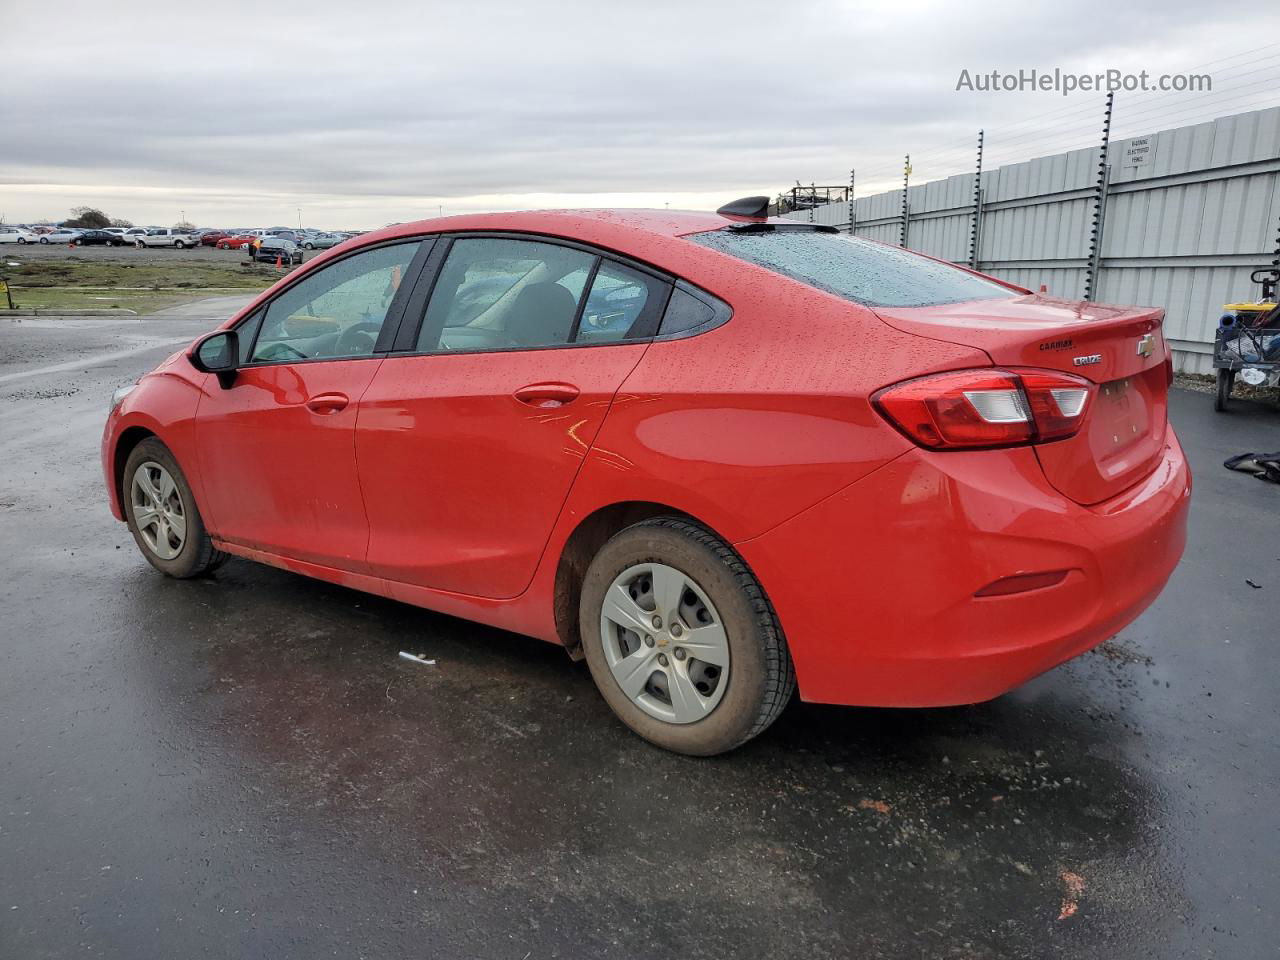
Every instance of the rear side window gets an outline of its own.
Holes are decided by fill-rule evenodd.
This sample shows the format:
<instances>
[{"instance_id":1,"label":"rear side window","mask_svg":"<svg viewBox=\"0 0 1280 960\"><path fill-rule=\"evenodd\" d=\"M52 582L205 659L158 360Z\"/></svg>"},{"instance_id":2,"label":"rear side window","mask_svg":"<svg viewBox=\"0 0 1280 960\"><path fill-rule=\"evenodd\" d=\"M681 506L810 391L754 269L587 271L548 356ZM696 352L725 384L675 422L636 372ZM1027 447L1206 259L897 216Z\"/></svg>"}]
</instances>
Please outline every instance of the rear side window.
<instances>
[{"instance_id":1,"label":"rear side window","mask_svg":"<svg viewBox=\"0 0 1280 960\"><path fill-rule=\"evenodd\" d=\"M597 271L578 326L574 342L586 344L612 342L644 335L652 335L652 319L661 308L667 285L648 274L611 261L602 261Z\"/></svg>"},{"instance_id":2,"label":"rear side window","mask_svg":"<svg viewBox=\"0 0 1280 960\"><path fill-rule=\"evenodd\" d=\"M691 241L729 254L840 297L866 306L897 307L923 306L984 299L1011 298L1018 295L1007 288L948 265L906 251L845 234L811 231L738 232L723 230L693 235Z\"/></svg>"}]
</instances>

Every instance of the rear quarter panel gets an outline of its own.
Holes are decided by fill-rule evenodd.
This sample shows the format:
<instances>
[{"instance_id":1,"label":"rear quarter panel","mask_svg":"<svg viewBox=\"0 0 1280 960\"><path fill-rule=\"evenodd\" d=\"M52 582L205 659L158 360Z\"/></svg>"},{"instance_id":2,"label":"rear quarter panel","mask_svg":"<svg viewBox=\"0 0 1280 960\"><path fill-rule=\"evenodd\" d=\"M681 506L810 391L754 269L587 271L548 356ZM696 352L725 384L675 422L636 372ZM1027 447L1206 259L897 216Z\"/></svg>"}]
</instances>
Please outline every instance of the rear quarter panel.
<instances>
[{"instance_id":1,"label":"rear quarter panel","mask_svg":"<svg viewBox=\"0 0 1280 960\"><path fill-rule=\"evenodd\" d=\"M888 326L867 309L767 271L715 255L733 266L712 263L683 275L726 300L735 311L727 324L702 335L653 343L619 391L567 503L566 518L572 522L609 503L636 500L664 503L700 519L730 541L756 536L909 450L912 444L881 420L867 397L882 385L928 370L990 365L983 351L913 336Z\"/></svg>"}]
</instances>

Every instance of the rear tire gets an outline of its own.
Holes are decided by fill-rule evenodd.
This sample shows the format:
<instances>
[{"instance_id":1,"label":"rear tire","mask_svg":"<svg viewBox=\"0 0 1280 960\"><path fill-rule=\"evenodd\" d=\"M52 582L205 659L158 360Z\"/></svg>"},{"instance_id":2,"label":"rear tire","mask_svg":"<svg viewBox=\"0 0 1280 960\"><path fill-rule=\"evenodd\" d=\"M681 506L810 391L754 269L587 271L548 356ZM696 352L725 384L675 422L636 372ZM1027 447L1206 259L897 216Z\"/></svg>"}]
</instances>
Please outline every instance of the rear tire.
<instances>
[{"instance_id":1,"label":"rear tire","mask_svg":"<svg viewBox=\"0 0 1280 960\"><path fill-rule=\"evenodd\" d=\"M1219 368L1217 372L1217 384L1214 408L1217 412L1227 412L1228 403L1234 383L1235 375L1234 371Z\"/></svg>"},{"instance_id":2,"label":"rear tire","mask_svg":"<svg viewBox=\"0 0 1280 960\"><path fill-rule=\"evenodd\" d=\"M764 731L788 704L795 687L794 669L780 625L758 581L733 549L705 528L682 518L656 518L625 528L607 542L592 561L583 579L579 615L584 654L598 690L622 722L651 743L685 755L708 756L729 751Z\"/></svg>"},{"instance_id":3,"label":"rear tire","mask_svg":"<svg viewBox=\"0 0 1280 960\"><path fill-rule=\"evenodd\" d=\"M210 571L225 562L228 555L215 549L204 525L189 484L175 457L159 439L151 437L139 443L130 454L125 465L121 495L128 525L140 550L153 567L168 576L180 579L191 578Z\"/></svg>"}]
</instances>

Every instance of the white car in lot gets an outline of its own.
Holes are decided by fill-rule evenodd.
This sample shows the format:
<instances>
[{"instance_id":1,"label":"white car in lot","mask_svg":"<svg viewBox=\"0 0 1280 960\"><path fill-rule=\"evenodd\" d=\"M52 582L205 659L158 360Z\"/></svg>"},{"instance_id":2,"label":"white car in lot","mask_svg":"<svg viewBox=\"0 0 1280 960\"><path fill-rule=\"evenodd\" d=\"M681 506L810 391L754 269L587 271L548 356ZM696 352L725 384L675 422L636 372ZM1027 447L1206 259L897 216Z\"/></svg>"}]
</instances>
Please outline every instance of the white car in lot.
<instances>
[{"instance_id":1,"label":"white car in lot","mask_svg":"<svg viewBox=\"0 0 1280 960\"><path fill-rule=\"evenodd\" d=\"M0 225L0 243L15 243L22 244L39 242L39 235L23 227L7 225Z\"/></svg>"},{"instance_id":2,"label":"white car in lot","mask_svg":"<svg viewBox=\"0 0 1280 960\"><path fill-rule=\"evenodd\" d=\"M198 246L198 240L190 233L180 230L164 228L153 228L136 237L135 244L138 248L147 247L171 247L175 249L182 249Z\"/></svg>"},{"instance_id":3,"label":"white car in lot","mask_svg":"<svg viewBox=\"0 0 1280 960\"><path fill-rule=\"evenodd\" d=\"M83 228L60 228L51 233L45 234L40 236L39 241L42 244L66 244L70 243L83 232Z\"/></svg>"}]
</instances>

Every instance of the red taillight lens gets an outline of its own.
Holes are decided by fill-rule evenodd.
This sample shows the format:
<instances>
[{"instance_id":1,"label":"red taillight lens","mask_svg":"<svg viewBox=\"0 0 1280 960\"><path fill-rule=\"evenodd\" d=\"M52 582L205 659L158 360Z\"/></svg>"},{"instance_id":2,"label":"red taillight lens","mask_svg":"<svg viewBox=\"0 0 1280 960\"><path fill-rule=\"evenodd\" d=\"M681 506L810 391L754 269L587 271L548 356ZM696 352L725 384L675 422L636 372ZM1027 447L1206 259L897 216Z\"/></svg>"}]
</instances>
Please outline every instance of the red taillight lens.
<instances>
[{"instance_id":1,"label":"red taillight lens","mask_svg":"<svg viewBox=\"0 0 1280 960\"><path fill-rule=\"evenodd\" d=\"M912 380L884 389L872 397L876 408L894 425L920 446L939 450L1009 446L1063 439L1074 434L1083 422L1093 390L1089 380L1053 371L982 369L945 373Z\"/></svg>"}]
</instances>

